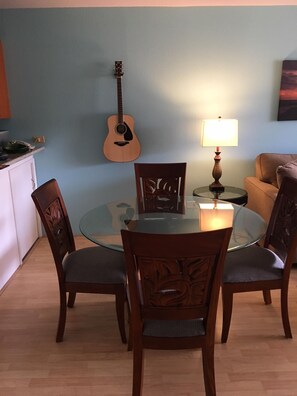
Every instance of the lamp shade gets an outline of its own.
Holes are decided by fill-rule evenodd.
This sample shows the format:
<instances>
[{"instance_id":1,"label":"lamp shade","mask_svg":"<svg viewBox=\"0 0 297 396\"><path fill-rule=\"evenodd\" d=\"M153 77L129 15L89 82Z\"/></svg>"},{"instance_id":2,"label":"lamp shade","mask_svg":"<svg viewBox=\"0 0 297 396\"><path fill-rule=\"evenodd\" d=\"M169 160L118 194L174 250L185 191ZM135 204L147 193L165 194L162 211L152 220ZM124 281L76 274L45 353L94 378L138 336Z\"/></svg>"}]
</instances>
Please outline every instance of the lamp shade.
<instances>
[{"instance_id":1,"label":"lamp shade","mask_svg":"<svg viewBox=\"0 0 297 396\"><path fill-rule=\"evenodd\" d=\"M202 135L201 142L202 146L212 146L216 147L225 146L238 146L238 120L234 119L223 119L219 117L218 119L208 119L202 121Z\"/></svg>"}]
</instances>

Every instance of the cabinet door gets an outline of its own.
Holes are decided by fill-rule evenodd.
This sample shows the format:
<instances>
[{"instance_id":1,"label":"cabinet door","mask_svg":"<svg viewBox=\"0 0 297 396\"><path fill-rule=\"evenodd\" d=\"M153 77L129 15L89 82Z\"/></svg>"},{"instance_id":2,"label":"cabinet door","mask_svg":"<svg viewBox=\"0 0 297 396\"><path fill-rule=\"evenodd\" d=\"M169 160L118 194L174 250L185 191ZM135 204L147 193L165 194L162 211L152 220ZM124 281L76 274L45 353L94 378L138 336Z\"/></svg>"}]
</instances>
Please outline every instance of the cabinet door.
<instances>
[{"instance_id":1,"label":"cabinet door","mask_svg":"<svg viewBox=\"0 0 297 396\"><path fill-rule=\"evenodd\" d=\"M9 174L7 170L0 170L0 192L1 190L0 199L0 289L2 288L19 266L21 263L18 247L17 237L16 233L12 200L10 185Z\"/></svg>"},{"instance_id":2,"label":"cabinet door","mask_svg":"<svg viewBox=\"0 0 297 396\"><path fill-rule=\"evenodd\" d=\"M15 219L20 255L22 259L28 252L38 237L38 230L37 213L32 199L31 194L35 188L36 181L35 172L35 165L33 156L22 161L15 166L10 170L10 179Z\"/></svg>"}]
</instances>

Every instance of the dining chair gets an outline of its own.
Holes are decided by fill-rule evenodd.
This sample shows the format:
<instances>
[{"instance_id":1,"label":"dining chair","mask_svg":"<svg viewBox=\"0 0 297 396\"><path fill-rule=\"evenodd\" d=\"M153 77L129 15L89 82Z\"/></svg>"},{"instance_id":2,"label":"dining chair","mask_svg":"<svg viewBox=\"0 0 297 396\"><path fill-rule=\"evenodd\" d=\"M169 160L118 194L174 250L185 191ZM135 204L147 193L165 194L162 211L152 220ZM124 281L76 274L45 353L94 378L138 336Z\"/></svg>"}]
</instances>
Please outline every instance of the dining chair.
<instances>
[{"instance_id":1,"label":"dining chair","mask_svg":"<svg viewBox=\"0 0 297 396\"><path fill-rule=\"evenodd\" d=\"M154 212L171 212L182 213L184 209L183 204L183 198L185 190L186 168L187 163L134 163L138 209L139 213Z\"/></svg>"},{"instance_id":2,"label":"dining chair","mask_svg":"<svg viewBox=\"0 0 297 396\"><path fill-rule=\"evenodd\" d=\"M73 234L69 218L63 198L56 179L51 179L36 189L31 195L41 219L43 225L49 242L55 263L59 283L60 303L60 311L57 331L56 336L56 342L62 342L65 328L67 307L72 308L76 298L76 293L88 293L111 294L115 295L115 301L118 325L121 337L123 343L126 343L125 320L126 286L126 273L123 253L111 250L98 246L84 248L76 250ZM68 304L66 304L67 300L67 292L68 294Z\"/></svg>"},{"instance_id":3,"label":"dining chair","mask_svg":"<svg viewBox=\"0 0 297 396\"><path fill-rule=\"evenodd\" d=\"M271 290L280 288L282 322L286 338L292 338L288 309L288 290L291 268L295 258L295 254L297 246L297 179L289 178L284 178L275 201L265 237L263 247L255 245L241 249L237 251L229 252L226 257L223 275L222 286L223 316L223 322L221 338L221 343L226 343L228 338L232 312L233 302L233 294L236 293L254 291L262 291L265 303L271 305Z\"/></svg>"},{"instance_id":4,"label":"dining chair","mask_svg":"<svg viewBox=\"0 0 297 396\"><path fill-rule=\"evenodd\" d=\"M131 317L130 335L132 339L133 359L133 387L132 396L140 396L142 392L143 372L143 349L179 349L202 348L202 355L205 391L207 396L212 396L216 395L214 364L214 350L215 328L219 291L224 261L232 229L228 228L214 231L188 234L150 234L121 230L128 278L129 299L131 306Z\"/></svg>"}]
</instances>

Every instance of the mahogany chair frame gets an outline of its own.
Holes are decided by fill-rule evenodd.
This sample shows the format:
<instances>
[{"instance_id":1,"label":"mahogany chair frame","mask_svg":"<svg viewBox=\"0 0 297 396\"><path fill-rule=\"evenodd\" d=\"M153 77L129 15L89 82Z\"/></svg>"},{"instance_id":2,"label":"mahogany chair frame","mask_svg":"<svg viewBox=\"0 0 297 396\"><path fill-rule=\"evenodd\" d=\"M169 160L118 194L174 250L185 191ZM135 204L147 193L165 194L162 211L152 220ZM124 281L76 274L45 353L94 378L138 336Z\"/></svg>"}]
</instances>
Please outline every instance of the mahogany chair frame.
<instances>
[{"instance_id":1,"label":"mahogany chair frame","mask_svg":"<svg viewBox=\"0 0 297 396\"><path fill-rule=\"evenodd\" d=\"M134 163L138 209L139 213L152 212L173 212L182 213L184 209L183 206L183 199L185 191L186 169L186 163Z\"/></svg>"},{"instance_id":2,"label":"mahogany chair frame","mask_svg":"<svg viewBox=\"0 0 297 396\"><path fill-rule=\"evenodd\" d=\"M89 266L88 253L96 257L96 264L100 265L104 265L103 260L119 260L118 268L120 273L124 255L120 252L107 251L103 248L98 246L76 250L73 234L69 218L61 192L56 179L51 179L36 189L32 194L32 198L39 214L47 236L52 252L55 263L59 283L60 305L60 309L58 325L56 336L56 342L61 342L63 339L66 321L67 306L73 308L76 297L76 293L87 293L110 294L115 295L116 310L119 329L123 344L127 342L125 328L125 304L127 300L126 289L126 280L113 283L100 282L100 279L92 279L92 281L67 281L63 264L65 259L71 255L78 253L86 253L85 260L82 264L88 272L92 270ZM122 277L125 279L125 267L123 262L123 271ZM67 292L68 294L68 304L67 301ZM105 270L108 271L108 266Z\"/></svg>"},{"instance_id":3,"label":"mahogany chair frame","mask_svg":"<svg viewBox=\"0 0 297 396\"><path fill-rule=\"evenodd\" d=\"M132 339L133 359L133 387L132 396L140 396L142 392L143 372L143 349L179 349L202 348L202 355L205 391L207 396L216 396L214 361L215 326L218 300L224 261L232 229L228 229L190 234L147 234L125 230L121 231L126 261L131 309L131 317L130 335Z\"/></svg>"},{"instance_id":4,"label":"mahogany chair frame","mask_svg":"<svg viewBox=\"0 0 297 396\"><path fill-rule=\"evenodd\" d=\"M286 339L292 337L288 308L288 289L291 269L295 259L297 244L297 180L292 178L283 178L272 212L267 229L263 246L249 247L244 249L269 249L276 253L279 258L283 261L283 268L280 272L278 279L270 279L228 283L223 281L222 286L223 318L223 322L221 338L222 343L227 342L229 332L232 313L233 301L233 294L237 293L255 291L262 291L265 304L271 304L271 290L280 289L281 310L282 322ZM228 256L235 253L231 252L227 254L226 263L226 269L228 262ZM238 262L238 271L240 271L240 256ZM241 259L246 251L242 250Z\"/></svg>"}]
</instances>

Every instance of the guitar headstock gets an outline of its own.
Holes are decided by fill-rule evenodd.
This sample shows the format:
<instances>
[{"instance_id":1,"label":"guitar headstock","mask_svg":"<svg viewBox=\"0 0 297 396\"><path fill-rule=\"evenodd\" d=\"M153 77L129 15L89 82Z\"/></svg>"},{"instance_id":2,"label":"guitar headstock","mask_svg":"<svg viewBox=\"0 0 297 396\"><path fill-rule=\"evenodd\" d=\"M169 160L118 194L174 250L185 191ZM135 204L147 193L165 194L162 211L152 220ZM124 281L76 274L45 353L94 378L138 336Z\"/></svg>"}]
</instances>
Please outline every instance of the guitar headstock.
<instances>
[{"instance_id":1,"label":"guitar headstock","mask_svg":"<svg viewBox=\"0 0 297 396\"><path fill-rule=\"evenodd\" d=\"M115 69L114 74L116 78L121 78L123 75L124 74L122 70L122 61L115 61Z\"/></svg>"}]
</instances>

